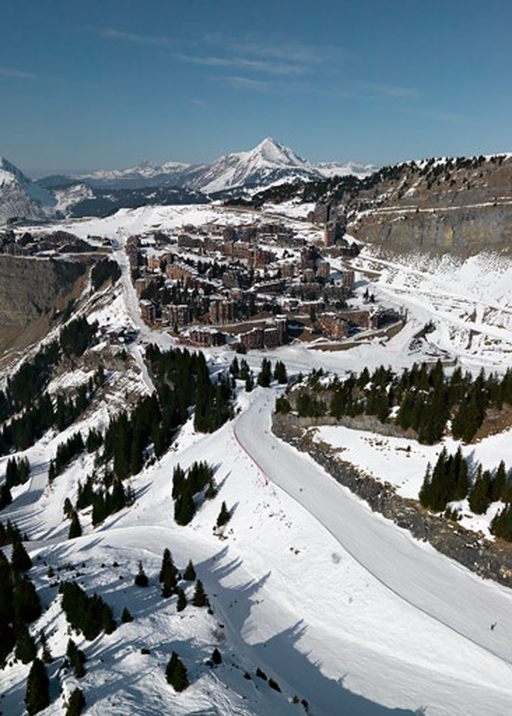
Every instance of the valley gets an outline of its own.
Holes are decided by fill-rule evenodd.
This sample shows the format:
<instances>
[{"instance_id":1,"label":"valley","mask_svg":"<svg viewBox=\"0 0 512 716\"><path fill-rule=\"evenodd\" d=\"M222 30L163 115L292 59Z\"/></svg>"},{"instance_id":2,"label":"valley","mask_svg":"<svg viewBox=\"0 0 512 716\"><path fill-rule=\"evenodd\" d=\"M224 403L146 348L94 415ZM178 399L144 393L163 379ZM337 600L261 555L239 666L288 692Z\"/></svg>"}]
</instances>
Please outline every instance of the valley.
<instances>
[{"instance_id":1,"label":"valley","mask_svg":"<svg viewBox=\"0 0 512 716\"><path fill-rule=\"evenodd\" d=\"M18 226L6 245L16 246L21 236L29 233L35 254L16 259L23 262L53 261L56 231L76 238L57 261L87 268L68 313L56 313L42 342L32 339L28 359L79 319L97 327L83 352L58 359L44 394L70 396L103 365L106 379L91 395L87 407L64 428L52 427L25 449L4 452L0 465L3 472L12 456L29 458L30 479L11 488L12 502L0 511L2 524L10 520L22 531L33 565L29 571L44 609L29 630L36 636L43 630L54 661L48 664L51 698L45 713L60 714L75 687L83 690L89 714L262 714L388 714L505 714L511 709L510 589L479 577L383 517L337 482L308 456L274 436L271 415L286 386L271 376L268 388L257 384L264 360L283 363L292 383L316 370L345 379L351 372L388 366L397 371L440 360L449 376L456 366L476 377L481 368L503 375L510 366L510 268L508 256L490 252L461 256L390 252L350 233L326 246L324 226L307 218L314 206L290 202L254 209L206 205L128 207L111 216ZM231 411L214 430L197 427L198 395L158 450L156 433L144 445L141 464L121 479L133 494L133 501L98 519L93 505L78 506L79 487L92 474L96 491L108 489L112 462L104 462L103 447L78 452L51 481L48 472L59 447L78 432L87 443L91 430L104 434L122 410L132 411L151 394L161 396L165 382L175 390L179 382L162 379L158 362L179 349L203 354L212 383L232 375ZM298 266L272 298L258 290L259 276L253 278L257 311L250 326L242 312L222 322L209 310L182 327L162 319L166 302L150 297L162 315L145 313L140 280L180 286L184 281L161 271L160 256L177 255L168 265L224 265L243 274L259 249L268 252L268 263L252 269L267 281L287 262ZM392 311L407 317L399 331L387 337L365 325L351 328L349 349L325 351L315 345L344 342L324 333L311 335L309 308L285 306L289 288L323 286L315 277L324 261L330 262L329 285L340 287L346 274L352 286L335 312ZM385 480L391 468L408 496L417 497L427 458L439 455L440 445L424 446L410 439L411 449L426 455L400 467L375 447L382 435L333 426L321 433L353 464ZM110 604L118 628L89 640L71 630L60 605L58 582L71 579ZM195 494L193 518L185 524L176 522L176 500L171 497L175 467L191 468L198 459L214 467L215 495ZM191 558L212 608L193 607L193 583L178 581L188 605L177 612L177 592L163 598L157 574L163 549L168 548L181 574ZM259 349L244 347L239 336L281 313L289 326L305 314L305 333ZM9 656L1 673L3 713L22 714L28 666ZM501 458L511 465L507 431L463 448L491 470ZM165 681L165 667L173 650L186 666L190 685L179 694ZM64 658L70 634L86 656L86 675L77 677ZM213 328L228 335L223 345L196 345L191 332ZM69 539L69 520L62 511L67 497L75 507L82 534ZM246 241L250 252L236 261L223 254L227 231L241 251ZM11 379L21 358L12 347L4 352L5 376ZM318 247L315 269L299 265L307 246ZM94 287L90 267L111 260L111 266ZM233 372L233 358L246 365L255 388ZM134 585L139 560L150 581L146 589ZM81 260L71 249L80 239L90 247ZM223 502L230 519L221 529L215 525ZM221 303L232 299L229 288L216 286ZM221 651L222 664L211 666L212 649ZM473 517L464 525L477 530L484 524ZM120 622L126 606L134 621ZM195 291L200 292L204 274L199 271ZM244 238L243 232L256 231L256 239ZM10 559L11 546L1 548Z\"/></svg>"}]
</instances>

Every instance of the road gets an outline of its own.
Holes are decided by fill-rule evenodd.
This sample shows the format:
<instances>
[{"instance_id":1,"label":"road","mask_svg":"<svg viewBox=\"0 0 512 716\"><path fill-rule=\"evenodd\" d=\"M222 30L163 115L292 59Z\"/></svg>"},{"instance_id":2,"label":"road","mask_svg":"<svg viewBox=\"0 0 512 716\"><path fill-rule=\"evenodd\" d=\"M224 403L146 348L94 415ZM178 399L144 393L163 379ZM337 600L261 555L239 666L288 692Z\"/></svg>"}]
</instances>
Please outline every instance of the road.
<instances>
[{"instance_id":1,"label":"road","mask_svg":"<svg viewBox=\"0 0 512 716\"><path fill-rule=\"evenodd\" d=\"M414 540L408 533L369 509L367 505L329 476L309 458L275 437L270 430L270 418L275 396L270 390L262 390L261 394L237 420L234 427L235 437L266 477L298 502L324 526L347 552L369 572L396 595L408 603L508 664L512 666L512 592L494 583L483 580L427 545ZM496 628L489 628L495 622Z\"/></svg>"}]
</instances>

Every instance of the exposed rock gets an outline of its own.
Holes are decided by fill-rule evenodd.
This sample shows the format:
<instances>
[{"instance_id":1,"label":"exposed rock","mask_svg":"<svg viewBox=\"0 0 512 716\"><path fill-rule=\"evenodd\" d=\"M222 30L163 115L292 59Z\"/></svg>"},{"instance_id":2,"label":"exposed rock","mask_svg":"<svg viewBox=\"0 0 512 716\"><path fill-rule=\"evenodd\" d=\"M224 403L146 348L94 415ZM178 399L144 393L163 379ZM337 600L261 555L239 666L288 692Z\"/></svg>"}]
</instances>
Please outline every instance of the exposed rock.
<instances>
[{"instance_id":1,"label":"exposed rock","mask_svg":"<svg viewBox=\"0 0 512 716\"><path fill-rule=\"evenodd\" d=\"M417 501L402 497L396 493L394 486L379 481L360 470L350 463L341 460L337 451L327 444L314 441L311 431L304 430L296 417L292 415L274 414L272 428L275 434L301 451L306 452L334 478L368 503L372 510L395 522L398 526L406 529L417 539L429 542L435 549L460 563L483 578L491 579L512 588L512 545L501 541L492 542L454 522L425 510Z\"/></svg>"},{"instance_id":2,"label":"exposed rock","mask_svg":"<svg viewBox=\"0 0 512 716\"><path fill-rule=\"evenodd\" d=\"M21 348L45 335L52 317L57 312L64 309L73 295L76 282L85 274L85 264L81 262L60 260L20 257L0 254L0 349L4 350L8 347Z\"/></svg>"}]
</instances>

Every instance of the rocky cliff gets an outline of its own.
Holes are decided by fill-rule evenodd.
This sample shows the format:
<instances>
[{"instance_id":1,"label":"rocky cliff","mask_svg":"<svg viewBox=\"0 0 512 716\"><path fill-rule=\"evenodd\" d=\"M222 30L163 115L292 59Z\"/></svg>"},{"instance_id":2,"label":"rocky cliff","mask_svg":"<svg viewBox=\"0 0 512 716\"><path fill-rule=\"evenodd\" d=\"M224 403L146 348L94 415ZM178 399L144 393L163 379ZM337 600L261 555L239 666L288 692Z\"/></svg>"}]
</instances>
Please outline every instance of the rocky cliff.
<instances>
[{"instance_id":1,"label":"rocky cliff","mask_svg":"<svg viewBox=\"0 0 512 716\"><path fill-rule=\"evenodd\" d=\"M20 349L43 337L60 311L64 310L70 301L79 294L86 269L84 262L10 256L5 254L0 254L0 351L4 352L10 348Z\"/></svg>"}]
</instances>

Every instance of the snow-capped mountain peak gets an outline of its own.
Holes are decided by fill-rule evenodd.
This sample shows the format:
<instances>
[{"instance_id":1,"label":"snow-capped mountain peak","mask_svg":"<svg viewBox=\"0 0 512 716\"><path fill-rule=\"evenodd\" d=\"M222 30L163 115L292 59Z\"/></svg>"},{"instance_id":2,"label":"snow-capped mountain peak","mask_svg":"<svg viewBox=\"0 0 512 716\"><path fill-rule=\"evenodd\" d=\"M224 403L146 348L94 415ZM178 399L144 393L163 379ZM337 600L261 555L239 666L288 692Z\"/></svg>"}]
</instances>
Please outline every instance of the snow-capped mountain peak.
<instances>
[{"instance_id":1,"label":"snow-capped mountain peak","mask_svg":"<svg viewBox=\"0 0 512 716\"><path fill-rule=\"evenodd\" d=\"M253 149L245 153L250 160L261 160L262 163L281 166L286 165L297 166L307 164L304 160L297 155L294 151L271 138L267 137Z\"/></svg>"},{"instance_id":2,"label":"snow-capped mountain peak","mask_svg":"<svg viewBox=\"0 0 512 716\"><path fill-rule=\"evenodd\" d=\"M34 183L28 178L17 167L4 157L0 157L0 224L14 217L20 217L34 219L39 219L45 217L45 211L54 206L56 202L53 196L44 188Z\"/></svg>"}]
</instances>

